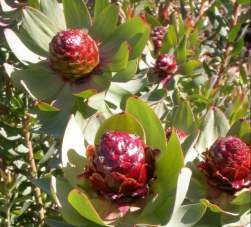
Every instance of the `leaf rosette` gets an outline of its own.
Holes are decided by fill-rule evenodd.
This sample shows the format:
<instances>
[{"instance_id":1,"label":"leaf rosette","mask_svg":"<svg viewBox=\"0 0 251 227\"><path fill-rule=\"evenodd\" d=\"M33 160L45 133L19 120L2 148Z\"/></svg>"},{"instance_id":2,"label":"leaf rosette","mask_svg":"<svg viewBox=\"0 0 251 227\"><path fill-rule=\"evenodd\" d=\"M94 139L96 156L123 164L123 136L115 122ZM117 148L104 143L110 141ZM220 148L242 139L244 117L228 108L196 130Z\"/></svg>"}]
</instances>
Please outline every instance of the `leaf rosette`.
<instances>
[{"instance_id":1,"label":"leaf rosette","mask_svg":"<svg viewBox=\"0 0 251 227\"><path fill-rule=\"evenodd\" d=\"M6 40L13 52L23 65L16 68L10 65L5 64L6 71L15 85L18 87L22 86L34 99L38 101L40 109L48 111L54 111L63 110L67 116L71 113L77 96L85 100L94 94L108 90L113 79L118 73L122 73L126 78L131 78L135 71L130 69L137 67L137 59L140 55L147 41L149 34L149 27L138 18L132 18L122 23L119 22L119 7L106 1L102 2L96 1L94 8L94 17L91 18L90 13L84 1L80 0L75 1L71 0L66 0L59 3L55 0L41 0L35 5L27 5L22 7L17 10L21 17L21 22L12 28L8 26L4 30ZM120 82L117 77L115 82ZM126 81L122 78L121 82Z\"/></svg>"}]
</instances>

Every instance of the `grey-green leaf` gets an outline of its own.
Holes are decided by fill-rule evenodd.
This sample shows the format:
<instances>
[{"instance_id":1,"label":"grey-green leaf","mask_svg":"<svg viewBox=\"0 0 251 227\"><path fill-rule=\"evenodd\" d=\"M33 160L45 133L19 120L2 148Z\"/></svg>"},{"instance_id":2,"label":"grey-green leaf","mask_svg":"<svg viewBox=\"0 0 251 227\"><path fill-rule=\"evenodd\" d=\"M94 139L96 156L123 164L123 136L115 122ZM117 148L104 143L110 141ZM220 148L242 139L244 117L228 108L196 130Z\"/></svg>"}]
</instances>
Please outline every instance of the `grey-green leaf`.
<instances>
[{"instance_id":1,"label":"grey-green leaf","mask_svg":"<svg viewBox=\"0 0 251 227\"><path fill-rule=\"evenodd\" d=\"M91 17L89 13L88 9L84 1L85 0L63 0L63 5L65 17L67 28L72 28L87 29L87 31L90 27L92 22L91 21Z\"/></svg>"},{"instance_id":2,"label":"grey-green leaf","mask_svg":"<svg viewBox=\"0 0 251 227\"><path fill-rule=\"evenodd\" d=\"M58 4L57 0L41 0L40 2L40 6L41 10L55 25L58 29L59 30L64 30L66 27L65 19L64 16L62 8L61 9L59 2Z\"/></svg>"},{"instance_id":3,"label":"grey-green leaf","mask_svg":"<svg viewBox=\"0 0 251 227\"><path fill-rule=\"evenodd\" d=\"M216 107L214 106L209 109L209 110L204 118L202 122L200 135L196 144L195 147L199 153L203 152L212 145L215 141L217 139L220 137L226 136L227 133L230 127L229 123L223 112Z\"/></svg>"},{"instance_id":4,"label":"grey-green leaf","mask_svg":"<svg viewBox=\"0 0 251 227\"><path fill-rule=\"evenodd\" d=\"M118 12L119 10L117 6L113 5L108 5L104 10L100 12L100 14L96 16L92 27L90 30L90 34L94 39L99 41L103 41L108 37L109 37L116 27L118 19Z\"/></svg>"},{"instance_id":5,"label":"grey-green leaf","mask_svg":"<svg viewBox=\"0 0 251 227\"><path fill-rule=\"evenodd\" d=\"M27 7L23 9L23 18L22 16L23 27L30 37L36 44L37 45L46 52L48 52L49 48L49 44L52 39L54 36L58 31L57 27L47 18L48 17L38 10L37 10L33 8Z\"/></svg>"}]
</instances>

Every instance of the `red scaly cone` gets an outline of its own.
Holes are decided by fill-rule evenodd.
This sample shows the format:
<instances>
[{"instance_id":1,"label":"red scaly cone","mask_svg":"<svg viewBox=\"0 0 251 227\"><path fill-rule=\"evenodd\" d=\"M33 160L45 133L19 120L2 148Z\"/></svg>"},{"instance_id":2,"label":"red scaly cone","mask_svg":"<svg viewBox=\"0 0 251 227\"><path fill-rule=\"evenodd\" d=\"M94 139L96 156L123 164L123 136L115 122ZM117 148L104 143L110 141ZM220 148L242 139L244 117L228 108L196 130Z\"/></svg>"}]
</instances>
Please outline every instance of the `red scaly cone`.
<instances>
[{"instance_id":1,"label":"red scaly cone","mask_svg":"<svg viewBox=\"0 0 251 227\"><path fill-rule=\"evenodd\" d=\"M159 55L156 61L155 65L155 69L161 77L165 77L171 74L175 73L175 72L177 69L176 60L175 62L175 57L172 55L166 54L168 53L164 53L160 55Z\"/></svg>"},{"instance_id":2,"label":"red scaly cone","mask_svg":"<svg viewBox=\"0 0 251 227\"><path fill-rule=\"evenodd\" d=\"M99 61L99 51L96 43L88 34L83 31L79 29L67 29L69 30L62 31L56 34L52 40L50 44L50 48L49 61L52 68L54 70L64 77L64 78L72 80L84 77L94 69L98 65Z\"/></svg>"},{"instance_id":3,"label":"red scaly cone","mask_svg":"<svg viewBox=\"0 0 251 227\"><path fill-rule=\"evenodd\" d=\"M88 149L88 153L89 163L86 168L84 175L101 195L108 199L118 202L131 202L138 198L142 198L146 196L149 190L149 182L153 176L154 163L153 156L154 155L151 151L137 135L120 132L105 132L102 137L100 143L96 148L92 147Z\"/></svg>"},{"instance_id":4,"label":"red scaly cone","mask_svg":"<svg viewBox=\"0 0 251 227\"><path fill-rule=\"evenodd\" d=\"M222 138L218 139L209 150L205 152L205 160L200 163L198 167L202 170L207 178L209 185L210 185L224 191L229 191L227 192L233 193L243 188L251 188L251 148L238 138L230 136Z\"/></svg>"},{"instance_id":5,"label":"red scaly cone","mask_svg":"<svg viewBox=\"0 0 251 227\"><path fill-rule=\"evenodd\" d=\"M161 48L163 39L164 39L166 32L166 28L162 26L158 26L154 28L151 33L151 39L153 43L155 50L157 51Z\"/></svg>"}]
</instances>

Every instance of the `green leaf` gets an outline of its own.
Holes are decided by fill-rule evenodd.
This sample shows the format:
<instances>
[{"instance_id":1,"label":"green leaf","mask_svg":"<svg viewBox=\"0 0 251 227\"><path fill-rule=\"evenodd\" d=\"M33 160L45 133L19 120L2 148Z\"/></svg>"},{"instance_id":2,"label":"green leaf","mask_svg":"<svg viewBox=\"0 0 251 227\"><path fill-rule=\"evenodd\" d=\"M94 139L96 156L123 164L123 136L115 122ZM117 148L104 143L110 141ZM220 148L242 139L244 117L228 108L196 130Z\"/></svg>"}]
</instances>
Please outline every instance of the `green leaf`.
<instances>
[{"instance_id":1,"label":"green leaf","mask_svg":"<svg viewBox=\"0 0 251 227\"><path fill-rule=\"evenodd\" d=\"M97 93L98 92L94 89L88 89L84 91L82 91L78 93L73 94L74 96L81 97L83 99L87 99L93 95Z\"/></svg>"},{"instance_id":2,"label":"green leaf","mask_svg":"<svg viewBox=\"0 0 251 227\"><path fill-rule=\"evenodd\" d=\"M105 92L101 92L94 95L88 99L88 105L92 108L101 112L107 112L107 111L109 112L106 104L104 99L106 94Z\"/></svg>"},{"instance_id":3,"label":"green leaf","mask_svg":"<svg viewBox=\"0 0 251 227\"><path fill-rule=\"evenodd\" d=\"M96 18L102 11L102 10L106 8L107 5L108 7L109 1L107 0L97 0L99 1L95 1L94 12L94 16L95 20Z\"/></svg>"},{"instance_id":4,"label":"green leaf","mask_svg":"<svg viewBox=\"0 0 251 227\"><path fill-rule=\"evenodd\" d=\"M243 65L241 65L239 69L240 71L240 76L244 83L248 83L248 76L246 71Z\"/></svg>"},{"instance_id":5,"label":"green leaf","mask_svg":"<svg viewBox=\"0 0 251 227\"><path fill-rule=\"evenodd\" d=\"M199 30L200 29L196 28L191 33L189 37L189 42L193 49L197 49L199 47L200 43L199 41L198 43Z\"/></svg>"},{"instance_id":6,"label":"green leaf","mask_svg":"<svg viewBox=\"0 0 251 227\"><path fill-rule=\"evenodd\" d=\"M157 19L153 16L151 14L147 14L146 13L145 18L147 22L147 23L151 25L151 27L161 26L161 23L157 20L159 19Z\"/></svg>"},{"instance_id":7,"label":"green leaf","mask_svg":"<svg viewBox=\"0 0 251 227\"><path fill-rule=\"evenodd\" d=\"M127 82L118 83L116 82L112 82L107 92L105 97L105 101L109 101L108 102L113 104L118 108L124 109L125 103L126 103L126 99L131 96L138 93L144 86L145 85L145 81L143 79L139 78L140 79L134 79Z\"/></svg>"},{"instance_id":8,"label":"green leaf","mask_svg":"<svg viewBox=\"0 0 251 227\"><path fill-rule=\"evenodd\" d=\"M82 83L78 83L72 84L72 94L76 95L74 96L84 95L81 97L84 97L86 95L91 94L92 91L94 94L94 89L95 91L96 92L101 92L107 89L108 89L109 85L110 85L112 76L110 72L104 72L100 74L91 74L93 75L89 78L83 80L85 81ZM84 91L88 91L89 89L89 92L83 93Z\"/></svg>"},{"instance_id":9,"label":"green leaf","mask_svg":"<svg viewBox=\"0 0 251 227\"><path fill-rule=\"evenodd\" d=\"M239 39L236 43L235 41L234 46L231 52L230 53L230 57L231 55L234 56L238 56L241 52L242 48L244 45L244 39L243 38Z\"/></svg>"},{"instance_id":10,"label":"green leaf","mask_svg":"<svg viewBox=\"0 0 251 227\"><path fill-rule=\"evenodd\" d=\"M51 147L46 151L46 152L42 159L39 160L38 165L43 165L52 158L53 158L57 155L58 151L58 149L56 143L53 144L49 146Z\"/></svg>"},{"instance_id":11,"label":"green leaf","mask_svg":"<svg viewBox=\"0 0 251 227\"><path fill-rule=\"evenodd\" d=\"M250 193L249 189L243 189L243 190L236 193L235 196L236 196L231 202L232 206L233 205L242 206L240 205L250 204L251 198L251 191Z\"/></svg>"},{"instance_id":12,"label":"green leaf","mask_svg":"<svg viewBox=\"0 0 251 227\"><path fill-rule=\"evenodd\" d=\"M240 4L245 4L243 5L247 4L250 4L250 1L248 0L237 0L237 3Z\"/></svg>"},{"instance_id":13,"label":"green leaf","mask_svg":"<svg viewBox=\"0 0 251 227\"><path fill-rule=\"evenodd\" d=\"M42 49L36 42L38 41L35 41L32 39L31 38L26 30L22 27L21 26L17 32L16 30L16 35L18 36L25 46L33 52L39 55L44 57L48 57L48 52L47 48L46 50Z\"/></svg>"},{"instance_id":14,"label":"green leaf","mask_svg":"<svg viewBox=\"0 0 251 227\"><path fill-rule=\"evenodd\" d=\"M197 128L195 128L194 132L191 132L191 134L187 136L182 144L182 147L185 158L184 163L185 161L185 165L186 164L193 161L197 158L198 154L196 150L195 151L194 146L196 143L199 135L199 131L198 133Z\"/></svg>"},{"instance_id":15,"label":"green leaf","mask_svg":"<svg viewBox=\"0 0 251 227\"><path fill-rule=\"evenodd\" d=\"M228 42L230 42L230 43L235 41L236 38L240 30L241 24L235 24L237 25L233 26L231 30L229 31L228 36Z\"/></svg>"},{"instance_id":16,"label":"green leaf","mask_svg":"<svg viewBox=\"0 0 251 227\"><path fill-rule=\"evenodd\" d=\"M201 66L201 62L197 60L190 60L188 61L187 61L179 66L179 73L185 75L189 75L193 73L193 71Z\"/></svg>"},{"instance_id":17,"label":"green leaf","mask_svg":"<svg viewBox=\"0 0 251 227\"><path fill-rule=\"evenodd\" d=\"M88 29L91 27L91 18L89 12L85 3L84 0L62 0L63 4L64 12L67 28L71 28Z\"/></svg>"},{"instance_id":18,"label":"green leaf","mask_svg":"<svg viewBox=\"0 0 251 227\"><path fill-rule=\"evenodd\" d=\"M187 57L187 49L186 51L187 45L187 37L185 36L180 43L176 51L176 60L178 64L185 62Z\"/></svg>"},{"instance_id":19,"label":"green leaf","mask_svg":"<svg viewBox=\"0 0 251 227\"><path fill-rule=\"evenodd\" d=\"M182 38L185 34L185 28L183 20L181 16L178 16L178 37Z\"/></svg>"},{"instance_id":20,"label":"green leaf","mask_svg":"<svg viewBox=\"0 0 251 227\"><path fill-rule=\"evenodd\" d=\"M162 99L165 97L166 97L167 92L166 89L154 89L154 90L141 96L142 99L148 101L149 103L152 102L153 102L153 103Z\"/></svg>"},{"instance_id":21,"label":"green leaf","mask_svg":"<svg viewBox=\"0 0 251 227\"><path fill-rule=\"evenodd\" d=\"M181 129L188 133L194 132L193 131L194 127L195 129L196 124L194 116L190 106L188 102L184 100L181 100L178 105L175 109L173 113L172 120L172 126L177 127L175 128Z\"/></svg>"},{"instance_id":22,"label":"green leaf","mask_svg":"<svg viewBox=\"0 0 251 227\"><path fill-rule=\"evenodd\" d=\"M67 124L64 135L62 145L61 152L62 166L65 167L69 164L69 154L70 150L73 150L77 152L77 154L83 157L85 156L85 149L84 140L84 136L81 131L78 125L74 116L72 114ZM72 140L72 135L74 135L74 140Z\"/></svg>"},{"instance_id":23,"label":"green leaf","mask_svg":"<svg viewBox=\"0 0 251 227\"><path fill-rule=\"evenodd\" d=\"M64 180L60 179L55 179L57 178L53 177L51 179L51 192L54 199L56 201L60 208L60 212L65 221L70 224L78 226L85 226L90 224L93 224L89 226L96 226L96 225L83 217L69 204L68 200L68 196L72 189L72 188L69 184L69 183Z\"/></svg>"},{"instance_id":24,"label":"green leaf","mask_svg":"<svg viewBox=\"0 0 251 227\"><path fill-rule=\"evenodd\" d=\"M49 44L52 39L54 36L58 31L58 30L51 20L49 20L46 15L43 14L43 13L36 9L28 7L23 8L23 18L22 16L23 27L34 43L47 53L49 49Z\"/></svg>"},{"instance_id":25,"label":"green leaf","mask_svg":"<svg viewBox=\"0 0 251 227\"><path fill-rule=\"evenodd\" d=\"M239 217L231 217L228 215L224 215L221 220L221 223L224 224L224 227L249 227L250 225L251 210L249 209L250 207L249 205L245 210L241 209L240 214L242 215Z\"/></svg>"},{"instance_id":26,"label":"green leaf","mask_svg":"<svg viewBox=\"0 0 251 227\"><path fill-rule=\"evenodd\" d=\"M148 39L149 33L150 33L150 29L143 21L138 18L132 18L134 19L130 19L125 23L117 27L110 37L105 41L103 46L100 48L112 53L109 54L111 55L118 50L117 49L124 41L128 42L130 50L131 50L131 59L138 57L138 55L142 52L145 45Z\"/></svg>"},{"instance_id":27,"label":"green leaf","mask_svg":"<svg viewBox=\"0 0 251 227\"><path fill-rule=\"evenodd\" d=\"M54 99L52 103L55 107L65 111L70 110L68 109L72 110L73 107L75 102L75 98L72 94L72 88L70 84L68 83L64 83L64 85L60 90L59 92Z\"/></svg>"},{"instance_id":28,"label":"green leaf","mask_svg":"<svg viewBox=\"0 0 251 227\"><path fill-rule=\"evenodd\" d=\"M203 120L201 126L201 131L197 142L195 146L195 147L199 153L203 152L208 148L220 137L224 137L227 133L229 129L230 128L229 123L223 112L220 111L217 107L213 106L209 110Z\"/></svg>"},{"instance_id":29,"label":"green leaf","mask_svg":"<svg viewBox=\"0 0 251 227\"><path fill-rule=\"evenodd\" d=\"M183 167L184 161L183 155L180 143L178 138L176 134L173 132L167 144L166 150L163 152L161 152L156 162L156 173L158 180L157 185L162 189L169 192L176 187L177 179L179 173L181 168Z\"/></svg>"},{"instance_id":30,"label":"green leaf","mask_svg":"<svg viewBox=\"0 0 251 227\"><path fill-rule=\"evenodd\" d=\"M143 101L136 97L130 97L127 101L126 107L126 111L132 114L142 125L144 129L146 136L146 144L153 148L159 149L162 153L166 151L166 139L165 134L160 121L152 109L145 103Z\"/></svg>"},{"instance_id":31,"label":"green leaf","mask_svg":"<svg viewBox=\"0 0 251 227\"><path fill-rule=\"evenodd\" d=\"M180 170L180 171L177 182L176 191L175 202L172 214L175 214L179 208L180 208L186 197L187 192L189 187L190 181L192 174L192 172L189 168L185 167ZM171 218L172 220L172 217Z\"/></svg>"},{"instance_id":32,"label":"green leaf","mask_svg":"<svg viewBox=\"0 0 251 227\"><path fill-rule=\"evenodd\" d=\"M150 30L147 26L146 29L141 33L137 34L128 41L130 45L130 58L128 59L132 60L138 57L141 53L145 47L146 44L149 38Z\"/></svg>"},{"instance_id":33,"label":"green leaf","mask_svg":"<svg viewBox=\"0 0 251 227\"><path fill-rule=\"evenodd\" d=\"M221 213L230 214L228 215L238 216L238 214L229 212L224 210L220 207L217 205L210 202L209 200L205 199L200 199L200 203L204 205L209 208L212 212Z\"/></svg>"},{"instance_id":34,"label":"green leaf","mask_svg":"<svg viewBox=\"0 0 251 227\"><path fill-rule=\"evenodd\" d=\"M172 226L179 227L191 227L195 225L201 219L205 213L207 208L204 204L198 203L194 204L190 204L181 206L175 213L172 217L172 218L166 227L174 227Z\"/></svg>"},{"instance_id":35,"label":"green leaf","mask_svg":"<svg viewBox=\"0 0 251 227\"><path fill-rule=\"evenodd\" d=\"M68 200L69 202L80 215L93 222L97 224L99 224L103 226L107 226L106 225L98 214L94 207L88 198L82 191L75 189L74 189L69 193L68 198Z\"/></svg>"},{"instance_id":36,"label":"green leaf","mask_svg":"<svg viewBox=\"0 0 251 227\"><path fill-rule=\"evenodd\" d=\"M64 30L66 27L64 15L62 9L57 1L58 0L41 0L40 3L41 7L40 8L43 13L54 23L58 30Z\"/></svg>"},{"instance_id":37,"label":"green leaf","mask_svg":"<svg viewBox=\"0 0 251 227\"><path fill-rule=\"evenodd\" d=\"M49 195L51 194L50 187L50 178L48 177L42 177L44 178L35 179L34 178L31 182L36 186L43 190L43 191Z\"/></svg>"},{"instance_id":38,"label":"green leaf","mask_svg":"<svg viewBox=\"0 0 251 227\"><path fill-rule=\"evenodd\" d=\"M193 226L196 227L222 227L221 218L221 214L219 213L215 213L213 212L209 209L207 209L204 215L198 223Z\"/></svg>"},{"instance_id":39,"label":"green leaf","mask_svg":"<svg viewBox=\"0 0 251 227\"><path fill-rule=\"evenodd\" d=\"M41 111L45 111L54 112L59 111L59 109L45 102L39 101L37 105L36 105Z\"/></svg>"},{"instance_id":40,"label":"green leaf","mask_svg":"<svg viewBox=\"0 0 251 227\"><path fill-rule=\"evenodd\" d=\"M15 55L18 59L20 61L24 64L31 63L36 63L40 61L41 59L42 58L38 55L37 55L34 53L29 49L27 47L16 34L14 31L8 28L4 29L4 34L7 42L10 48Z\"/></svg>"},{"instance_id":41,"label":"green leaf","mask_svg":"<svg viewBox=\"0 0 251 227\"><path fill-rule=\"evenodd\" d=\"M45 101L48 100L52 101L64 85L64 84L60 77L54 74L44 62L39 62L41 63L30 65L30 67L29 68L21 70L15 70L11 75L11 79L12 79L14 83L20 84L21 83L30 95L34 98Z\"/></svg>"},{"instance_id":42,"label":"green leaf","mask_svg":"<svg viewBox=\"0 0 251 227\"><path fill-rule=\"evenodd\" d=\"M75 225L71 225L55 219L47 218L46 217L45 222L49 227L76 227Z\"/></svg>"},{"instance_id":43,"label":"green leaf","mask_svg":"<svg viewBox=\"0 0 251 227\"><path fill-rule=\"evenodd\" d=\"M249 122L245 120L238 120L233 124L227 134L228 135L235 136L240 138L245 142L248 144L251 144L251 136L250 138L251 132L251 128Z\"/></svg>"},{"instance_id":44,"label":"green leaf","mask_svg":"<svg viewBox=\"0 0 251 227\"><path fill-rule=\"evenodd\" d=\"M227 112L228 117L231 124L246 116L247 110L249 106L249 100L247 96L243 93L244 94L235 95L232 99L230 103L229 107L226 112Z\"/></svg>"},{"instance_id":45,"label":"green leaf","mask_svg":"<svg viewBox=\"0 0 251 227\"><path fill-rule=\"evenodd\" d=\"M128 83L111 83L110 87L105 96L105 102L107 102L110 104L114 105L114 109L115 108L119 110L119 108L122 110L126 101L126 99L132 95L134 95L127 90L129 89L126 89L123 87L120 86Z\"/></svg>"},{"instance_id":46,"label":"green leaf","mask_svg":"<svg viewBox=\"0 0 251 227\"><path fill-rule=\"evenodd\" d=\"M40 2L39 4L40 0L28 0L28 5L34 8L35 8L39 9L40 7Z\"/></svg>"},{"instance_id":47,"label":"green leaf","mask_svg":"<svg viewBox=\"0 0 251 227\"><path fill-rule=\"evenodd\" d=\"M98 113L94 113L97 112L93 109L86 103L84 106L85 112L90 112L87 116L87 117L81 112L81 113L78 111L76 112L75 117L78 123L78 125L81 125L81 129L83 133L85 136L85 140L87 144L95 144L95 139L96 133L104 120L105 120L105 116L104 118L103 114ZM88 118L87 118L90 114L92 116ZM83 123L80 122L82 121ZM84 116L84 120L83 118Z\"/></svg>"},{"instance_id":48,"label":"green leaf","mask_svg":"<svg viewBox=\"0 0 251 227\"><path fill-rule=\"evenodd\" d=\"M104 66L103 70L106 71L115 72L123 70L127 67L128 60L129 54L129 52L127 43L124 42L120 47L117 52L113 55L111 59L109 59L110 62L106 65Z\"/></svg>"},{"instance_id":49,"label":"green leaf","mask_svg":"<svg viewBox=\"0 0 251 227\"><path fill-rule=\"evenodd\" d=\"M128 113L122 113L113 116L104 121L98 130L98 131L95 138L95 144L99 144L100 139L104 133L104 132L109 131L119 131L126 132L138 135L139 136L144 140L145 138L144 130L143 128L137 119L130 114Z\"/></svg>"},{"instance_id":50,"label":"green leaf","mask_svg":"<svg viewBox=\"0 0 251 227\"><path fill-rule=\"evenodd\" d=\"M60 111L55 112L51 112L37 111L34 113L38 115L38 118L41 124L41 128L38 129L39 132L42 133L41 132L56 136L58 137L58 136L62 137L64 132L75 102L75 98L73 97L71 93L71 89L69 84L65 84L62 88L57 95L56 100L54 100L53 104L55 107L60 109Z\"/></svg>"},{"instance_id":51,"label":"green leaf","mask_svg":"<svg viewBox=\"0 0 251 227\"><path fill-rule=\"evenodd\" d=\"M95 18L92 28L90 29L90 33L91 37L98 41L102 42L103 41L108 38L115 29L117 25L118 19L118 12L119 10L117 6L113 5L108 5L105 9L100 12Z\"/></svg>"},{"instance_id":52,"label":"green leaf","mask_svg":"<svg viewBox=\"0 0 251 227\"><path fill-rule=\"evenodd\" d=\"M166 150L162 150L156 162L156 179L153 183L152 188L156 196L150 201L146 205L140 216L140 220L149 222L155 224L162 223L160 224L165 225L169 220L175 207L175 192L178 178L180 171L184 164L182 151L181 146L178 139L176 134L172 133L167 146Z\"/></svg>"},{"instance_id":53,"label":"green leaf","mask_svg":"<svg viewBox=\"0 0 251 227\"><path fill-rule=\"evenodd\" d=\"M115 74L112 79L112 82L126 82L132 79L132 78L135 74L136 73L138 64L137 65L137 60L131 60L133 61L129 61L126 68L123 70Z\"/></svg>"},{"instance_id":54,"label":"green leaf","mask_svg":"<svg viewBox=\"0 0 251 227\"><path fill-rule=\"evenodd\" d=\"M87 160L82 156L77 153L73 150L69 150L67 154L69 162L68 162L66 166L64 163L62 163L64 167L62 168L64 177L68 182L71 186L75 188L75 187L84 186L86 185L86 183L85 179L77 176L81 176L79 175L83 174L83 167L86 166L87 162Z\"/></svg>"},{"instance_id":55,"label":"green leaf","mask_svg":"<svg viewBox=\"0 0 251 227\"><path fill-rule=\"evenodd\" d=\"M166 35L165 35L162 46L160 51L161 53L168 52L169 49L176 46L178 41L177 39L176 30L175 32L175 27L173 25L169 25L167 29Z\"/></svg>"}]
</instances>

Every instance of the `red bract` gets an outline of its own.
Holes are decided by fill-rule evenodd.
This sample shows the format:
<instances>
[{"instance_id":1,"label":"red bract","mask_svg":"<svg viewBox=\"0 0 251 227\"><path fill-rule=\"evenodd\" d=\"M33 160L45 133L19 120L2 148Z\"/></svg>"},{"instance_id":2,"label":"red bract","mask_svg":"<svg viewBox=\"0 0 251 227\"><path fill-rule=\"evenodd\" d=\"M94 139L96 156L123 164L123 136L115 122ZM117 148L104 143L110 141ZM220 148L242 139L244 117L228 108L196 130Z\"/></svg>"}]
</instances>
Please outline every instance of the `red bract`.
<instances>
[{"instance_id":1,"label":"red bract","mask_svg":"<svg viewBox=\"0 0 251 227\"><path fill-rule=\"evenodd\" d=\"M166 134L166 139L169 140L172 132L172 130L174 130L178 137L181 142L187 137L187 135L183 130L176 128L168 127L165 132Z\"/></svg>"},{"instance_id":2,"label":"red bract","mask_svg":"<svg viewBox=\"0 0 251 227\"><path fill-rule=\"evenodd\" d=\"M168 5L164 3L165 4L161 4L159 10L159 18L162 23L163 24L167 24L169 20L170 17L169 12L169 7Z\"/></svg>"},{"instance_id":3,"label":"red bract","mask_svg":"<svg viewBox=\"0 0 251 227\"><path fill-rule=\"evenodd\" d=\"M158 26L154 28L151 33L151 39L154 45L154 48L157 50L161 48L162 44L162 42L164 38L166 32L166 28L162 26Z\"/></svg>"},{"instance_id":4,"label":"red bract","mask_svg":"<svg viewBox=\"0 0 251 227\"><path fill-rule=\"evenodd\" d=\"M160 55L159 56L156 61L155 68L158 73L159 71L159 75L162 76L166 76L175 72L177 68L175 58L173 55L170 55L166 53Z\"/></svg>"},{"instance_id":5,"label":"red bract","mask_svg":"<svg viewBox=\"0 0 251 227\"><path fill-rule=\"evenodd\" d=\"M99 51L96 42L87 34L83 31L79 29L67 29L69 30L62 31L56 34L52 40L50 44L50 51L49 60L52 68L56 71L60 73L64 78L73 79L79 78L84 76L89 73L98 65L99 61Z\"/></svg>"},{"instance_id":6,"label":"red bract","mask_svg":"<svg viewBox=\"0 0 251 227\"><path fill-rule=\"evenodd\" d=\"M150 150L138 136L122 132L105 132L102 137L99 145L93 150L89 148L88 157L90 161L85 171L84 175L98 191L102 195L109 199L116 201L130 202L137 198L143 198L148 193L149 189L148 184L153 175L153 157Z\"/></svg>"},{"instance_id":7,"label":"red bract","mask_svg":"<svg viewBox=\"0 0 251 227\"><path fill-rule=\"evenodd\" d=\"M249 188L251 185L251 174L250 170L251 166L251 152L250 147L243 142L238 138L230 136L218 139L213 145L205 154L205 160L199 164L199 168L202 169L206 176L209 184L221 190L227 191L232 193L239 190L243 188Z\"/></svg>"}]
</instances>

